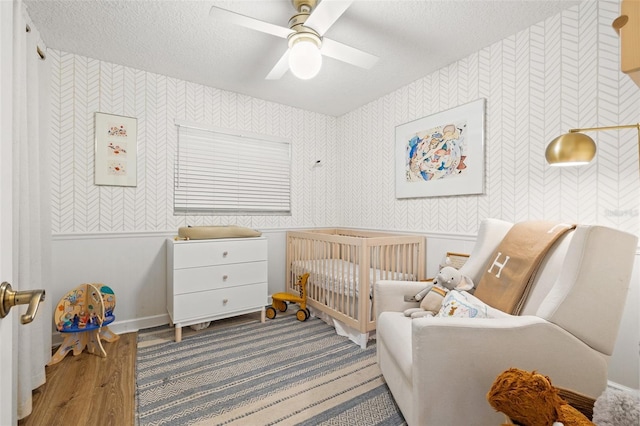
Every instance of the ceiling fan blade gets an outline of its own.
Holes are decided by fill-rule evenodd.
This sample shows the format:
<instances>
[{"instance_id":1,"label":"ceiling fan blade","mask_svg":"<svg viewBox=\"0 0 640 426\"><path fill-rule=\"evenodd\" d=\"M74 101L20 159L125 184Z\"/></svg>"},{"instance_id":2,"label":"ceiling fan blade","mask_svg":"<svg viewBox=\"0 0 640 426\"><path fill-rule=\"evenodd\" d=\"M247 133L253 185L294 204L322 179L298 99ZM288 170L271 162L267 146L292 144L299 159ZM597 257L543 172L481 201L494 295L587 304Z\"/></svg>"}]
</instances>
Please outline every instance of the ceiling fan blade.
<instances>
[{"instance_id":1,"label":"ceiling fan blade","mask_svg":"<svg viewBox=\"0 0 640 426\"><path fill-rule=\"evenodd\" d=\"M289 50L288 48L280 59L265 78L265 79L270 80L275 80L279 79L288 71L289 67Z\"/></svg>"},{"instance_id":2,"label":"ceiling fan blade","mask_svg":"<svg viewBox=\"0 0 640 426\"><path fill-rule=\"evenodd\" d=\"M291 29L266 22L218 7L212 6L208 15L217 19L222 19L228 22L251 29L283 38L287 38L293 32Z\"/></svg>"},{"instance_id":3,"label":"ceiling fan blade","mask_svg":"<svg viewBox=\"0 0 640 426\"><path fill-rule=\"evenodd\" d=\"M360 50L332 40L323 37L321 49L321 53L324 55L362 68L369 69L377 62L379 58L375 56Z\"/></svg>"},{"instance_id":4,"label":"ceiling fan blade","mask_svg":"<svg viewBox=\"0 0 640 426\"><path fill-rule=\"evenodd\" d=\"M305 26L313 29L321 36L325 33L345 11L348 7L352 4L353 0L322 0L312 12L304 24Z\"/></svg>"}]
</instances>

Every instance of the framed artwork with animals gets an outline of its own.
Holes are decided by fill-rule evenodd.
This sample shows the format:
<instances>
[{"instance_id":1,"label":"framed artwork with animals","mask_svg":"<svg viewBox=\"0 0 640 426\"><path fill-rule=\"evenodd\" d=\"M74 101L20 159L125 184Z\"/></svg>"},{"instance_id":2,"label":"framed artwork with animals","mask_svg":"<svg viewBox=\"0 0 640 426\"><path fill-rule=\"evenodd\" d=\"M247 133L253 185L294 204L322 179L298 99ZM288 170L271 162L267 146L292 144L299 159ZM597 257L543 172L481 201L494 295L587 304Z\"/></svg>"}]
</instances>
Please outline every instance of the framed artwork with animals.
<instances>
[{"instance_id":1,"label":"framed artwork with animals","mask_svg":"<svg viewBox=\"0 0 640 426\"><path fill-rule=\"evenodd\" d=\"M430 197L473 194L480 194L484 192L484 141L485 99L479 99L469 103L397 126L395 133L395 168L396 198L407 198Z\"/></svg>"}]
</instances>

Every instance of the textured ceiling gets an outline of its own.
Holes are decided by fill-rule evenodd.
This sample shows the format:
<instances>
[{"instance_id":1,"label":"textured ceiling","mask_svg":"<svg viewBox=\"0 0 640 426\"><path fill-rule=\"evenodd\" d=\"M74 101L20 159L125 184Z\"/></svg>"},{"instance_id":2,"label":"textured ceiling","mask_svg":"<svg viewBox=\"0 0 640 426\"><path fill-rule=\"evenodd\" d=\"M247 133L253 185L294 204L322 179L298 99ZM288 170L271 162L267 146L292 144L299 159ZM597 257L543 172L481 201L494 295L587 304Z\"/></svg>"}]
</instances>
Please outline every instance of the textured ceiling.
<instances>
[{"instance_id":1,"label":"textured ceiling","mask_svg":"<svg viewBox=\"0 0 640 426\"><path fill-rule=\"evenodd\" d=\"M324 36L375 55L381 59L371 70L365 70L325 57L320 74L311 81L298 80L288 71L281 80L271 81L263 79L286 50L286 40L209 17L209 9L213 5L285 27L294 10L290 0L171 1L131 0L103 1L24 0L31 18L48 47L280 103L335 116L342 115L470 54L578 3L580 1L558 0L553 1L433 0L356 0Z\"/></svg>"}]
</instances>

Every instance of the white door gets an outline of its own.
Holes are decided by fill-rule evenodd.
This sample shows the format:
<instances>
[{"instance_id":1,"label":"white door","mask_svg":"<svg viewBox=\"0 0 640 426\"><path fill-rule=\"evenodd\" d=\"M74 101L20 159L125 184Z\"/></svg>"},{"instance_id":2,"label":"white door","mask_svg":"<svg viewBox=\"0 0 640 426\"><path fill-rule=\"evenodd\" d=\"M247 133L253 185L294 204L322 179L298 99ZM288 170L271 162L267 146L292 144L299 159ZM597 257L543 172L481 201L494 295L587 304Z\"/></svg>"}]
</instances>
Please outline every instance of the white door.
<instances>
[{"instance_id":1,"label":"white door","mask_svg":"<svg viewBox=\"0 0 640 426\"><path fill-rule=\"evenodd\" d=\"M11 148L12 134L12 85L13 50L12 46L14 1L0 1L0 282L5 281L11 282L12 276L12 152ZM17 360L14 341L14 325L16 321L17 310L15 308L10 314L0 320L0 425L17 425L17 412L16 397L17 385L15 372Z\"/></svg>"}]
</instances>

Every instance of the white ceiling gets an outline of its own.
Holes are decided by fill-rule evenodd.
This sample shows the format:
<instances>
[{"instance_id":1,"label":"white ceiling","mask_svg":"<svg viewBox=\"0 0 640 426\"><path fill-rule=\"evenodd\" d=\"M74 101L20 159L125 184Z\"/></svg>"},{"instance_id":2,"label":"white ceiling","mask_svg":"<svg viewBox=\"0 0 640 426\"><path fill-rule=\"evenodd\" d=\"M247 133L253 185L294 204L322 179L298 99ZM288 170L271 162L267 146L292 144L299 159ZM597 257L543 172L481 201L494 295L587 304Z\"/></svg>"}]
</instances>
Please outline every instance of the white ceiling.
<instances>
[{"instance_id":1,"label":"white ceiling","mask_svg":"<svg viewBox=\"0 0 640 426\"><path fill-rule=\"evenodd\" d=\"M166 1L138 0L95 1L63 0L24 0L31 18L48 47L259 98L333 116L339 116L462 58L579 3L571 0L536 1L502 0L356 0L325 34L329 38L378 56L380 60L371 70L365 70L325 57L320 73L314 80L298 80L288 71L281 80L271 81L263 79L286 50L286 40L208 17L212 4L284 27L295 10L289 0Z\"/></svg>"}]
</instances>

